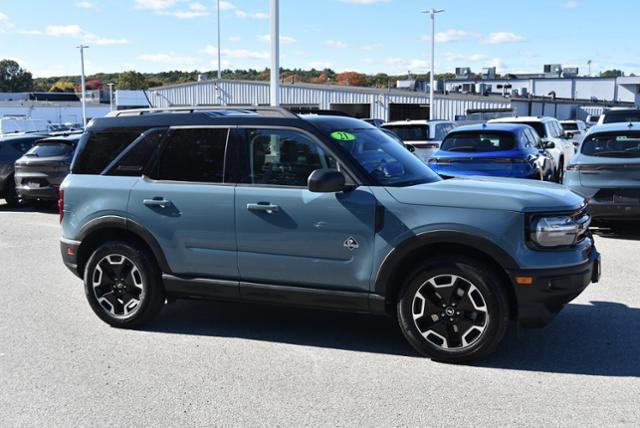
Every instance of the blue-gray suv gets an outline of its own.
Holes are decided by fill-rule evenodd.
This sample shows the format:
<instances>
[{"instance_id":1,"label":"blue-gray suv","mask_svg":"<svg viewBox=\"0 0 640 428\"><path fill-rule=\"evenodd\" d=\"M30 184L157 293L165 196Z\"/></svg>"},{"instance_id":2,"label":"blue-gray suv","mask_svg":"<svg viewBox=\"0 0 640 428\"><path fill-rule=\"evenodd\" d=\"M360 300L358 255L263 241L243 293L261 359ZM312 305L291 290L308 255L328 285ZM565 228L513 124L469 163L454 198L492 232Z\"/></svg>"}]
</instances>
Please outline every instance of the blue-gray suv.
<instances>
[{"instance_id":1,"label":"blue-gray suv","mask_svg":"<svg viewBox=\"0 0 640 428\"><path fill-rule=\"evenodd\" d=\"M303 306L396 316L407 340L420 354L446 362L466 362L491 353L502 339L511 319L528 326L541 326L600 276L599 256L588 228L591 219L583 198L557 184L494 178L443 180L387 134L361 120L335 116L300 116L274 108L232 109L212 108L120 112L91 122L78 146L70 174L62 184L59 204L63 231L61 250L65 264L83 280L89 304L100 318L115 327L135 327L150 321L167 302L179 298L205 298Z\"/></svg>"}]
</instances>

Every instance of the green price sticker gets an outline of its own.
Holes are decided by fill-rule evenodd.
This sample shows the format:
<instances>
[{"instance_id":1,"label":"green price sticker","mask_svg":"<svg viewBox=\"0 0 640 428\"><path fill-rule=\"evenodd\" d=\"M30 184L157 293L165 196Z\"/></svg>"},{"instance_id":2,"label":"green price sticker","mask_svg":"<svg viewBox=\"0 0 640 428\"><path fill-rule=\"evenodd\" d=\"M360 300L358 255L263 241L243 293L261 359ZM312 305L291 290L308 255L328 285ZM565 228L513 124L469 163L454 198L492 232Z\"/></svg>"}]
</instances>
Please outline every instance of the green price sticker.
<instances>
[{"instance_id":1,"label":"green price sticker","mask_svg":"<svg viewBox=\"0 0 640 428\"><path fill-rule=\"evenodd\" d=\"M356 136L354 134L346 132L341 131L337 131L332 133L331 132L331 137L334 139L341 141L352 141L356 140Z\"/></svg>"}]
</instances>

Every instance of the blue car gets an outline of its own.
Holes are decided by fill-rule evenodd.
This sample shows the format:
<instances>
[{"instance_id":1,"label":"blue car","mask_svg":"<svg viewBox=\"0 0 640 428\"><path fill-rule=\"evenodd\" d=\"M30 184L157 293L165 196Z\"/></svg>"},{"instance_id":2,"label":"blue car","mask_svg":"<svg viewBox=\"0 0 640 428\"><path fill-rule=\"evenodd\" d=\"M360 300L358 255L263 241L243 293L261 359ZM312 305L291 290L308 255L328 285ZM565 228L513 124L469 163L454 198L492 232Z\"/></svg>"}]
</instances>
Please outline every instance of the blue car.
<instances>
[{"instance_id":1,"label":"blue car","mask_svg":"<svg viewBox=\"0 0 640 428\"><path fill-rule=\"evenodd\" d=\"M447 178L465 176L483 176L525 178L550 181L554 176L555 166L551 157L545 150L544 145L536 131L528 125L516 124L481 124L460 127L449 133L443 141L440 148L428 162L429 166L442 177Z\"/></svg>"},{"instance_id":2,"label":"blue car","mask_svg":"<svg viewBox=\"0 0 640 428\"><path fill-rule=\"evenodd\" d=\"M640 121L629 123L613 123L592 127L580 147L578 153L567 166L564 178L564 184L572 190L588 200L592 210L593 217L600 220L640 220Z\"/></svg>"}]
</instances>

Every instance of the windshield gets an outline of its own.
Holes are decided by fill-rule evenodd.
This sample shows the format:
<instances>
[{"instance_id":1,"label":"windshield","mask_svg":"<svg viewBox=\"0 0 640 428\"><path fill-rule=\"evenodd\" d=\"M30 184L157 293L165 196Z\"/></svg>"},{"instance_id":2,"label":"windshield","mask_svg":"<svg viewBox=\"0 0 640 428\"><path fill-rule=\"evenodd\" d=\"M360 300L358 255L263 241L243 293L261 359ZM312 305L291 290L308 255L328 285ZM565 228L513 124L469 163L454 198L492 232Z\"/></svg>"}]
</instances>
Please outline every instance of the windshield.
<instances>
[{"instance_id":1,"label":"windshield","mask_svg":"<svg viewBox=\"0 0 640 428\"><path fill-rule=\"evenodd\" d=\"M578 127L577 123L561 123L562 127L565 131L578 131Z\"/></svg>"},{"instance_id":2,"label":"windshield","mask_svg":"<svg viewBox=\"0 0 640 428\"><path fill-rule=\"evenodd\" d=\"M592 156L624 158L635 158L640 157L640 133L625 133L623 134L604 134L591 136L583 142L581 153L585 155Z\"/></svg>"},{"instance_id":3,"label":"windshield","mask_svg":"<svg viewBox=\"0 0 640 428\"><path fill-rule=\"evenodd\" d=\"M451 134L445 138L440 148L442 151L457 152L491 152L512 150L515 146L515 142L512 134L508 133L477 133L468 132L464 133Z\"/></svg>"},{"instance_id":4,"label":"windshield","mask_svg":"<svg viewBox=\"0 0 640 428\"><path fill-rule=\"evenodd\" d=\"M636 122L640 121L640 110L624 110L620 111L611 111L607 112L604 116L603 123L611 123L632 122Z\"/></svg>"},{"instance_id":5,"label":"windshield","mask_svg":"<svg viewBox=\"0 0 640 428\"><path fill-rule=\"evenodd\" d=\"M440 177L404 147L381 130L372 128L367 129L343 130L332 132L331 137L351 156L363 167L377 185L399 187L439 181Z\"/></svg>"},{"instance_id":6,"label":"windshield","mask_svg":"<svg viewBox=\"0 0 640 428\"><path fill-rule=\"evenodd\" d=\"M40 157L45 157L62 156L67 155L72 153L73 149L72 145L67 143L39 143L30 149L26 154L27 156Z\"/></svg>"},{"instance_id":7,"label":"windshield","mask_svg":"<svg viewBox=\"0 0 640 428\"><path fill-rule=\"evenodd\" d=\"M401 139L406 142L417 141L425 141L429 140L429 129L428 125L389 125L383 127L395 133Z\"/></svg>"}]
</instances>

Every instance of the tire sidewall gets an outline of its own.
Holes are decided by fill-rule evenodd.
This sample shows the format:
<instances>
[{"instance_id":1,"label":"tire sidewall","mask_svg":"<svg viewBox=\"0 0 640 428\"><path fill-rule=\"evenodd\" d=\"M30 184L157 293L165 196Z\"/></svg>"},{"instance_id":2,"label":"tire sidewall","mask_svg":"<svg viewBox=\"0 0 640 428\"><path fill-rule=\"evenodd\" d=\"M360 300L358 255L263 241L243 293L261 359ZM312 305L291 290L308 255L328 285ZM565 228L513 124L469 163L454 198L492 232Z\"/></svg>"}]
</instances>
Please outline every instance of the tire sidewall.
<instances>
[{"instance_id":1,"label":"tire sidewall","mask_svg":"<svg viewBox=\"0 0 640 428\"><path fill-rule=\"evenodd\" d=\"M84 274L84 284L85 294L89 304L96 315L105 322L115 327L134 327L144 323L156 313L157 300L161 299L164 303L164 292L162 288L158 270L155 265L145 252L126 242L112 241L100 245L93 253L86 264ZM114 254L121 255L130 259L136 266L141 276L145 294L138 309L132 316L125 318L115 318L105 311L96 298L94 293L91 279L96 266L104 257Z\"/></svg>"},{"instance_id":2,"label":"tire sidewall","mask_svg":"<svg viewBox=\"0 0 640 428\"><path fill-rule=\"evenodd\" d=\"M504 336L509 319L509 311L505 296L498 279L488 268L469 259L452 256L439 258L424 264L413 272L409 276L397 305L398 321L405 336L412 346L421 354L439 361L455 363L467 362L482 357L493 351ZM470 346L463 349L442 350L426 340L419 331L414 322L412 309L414 296L425 281L439 275L457 275L471 282L481 293L485 300L489 317L488 323L479 340Z\"/></svg>"}]
</instances>

